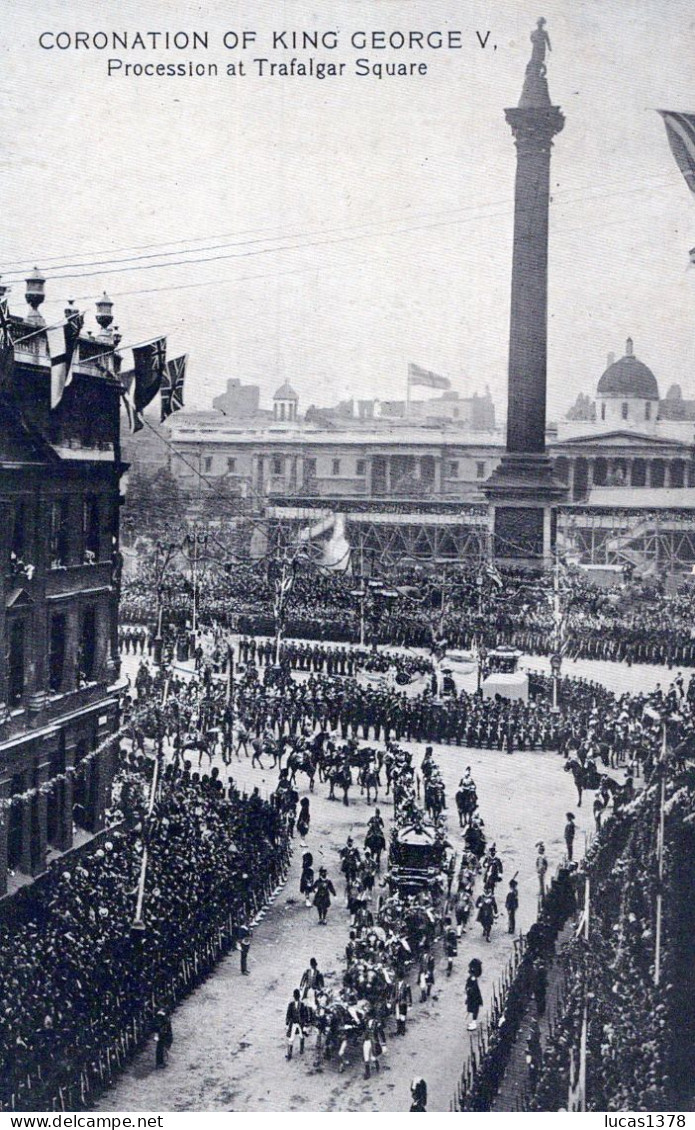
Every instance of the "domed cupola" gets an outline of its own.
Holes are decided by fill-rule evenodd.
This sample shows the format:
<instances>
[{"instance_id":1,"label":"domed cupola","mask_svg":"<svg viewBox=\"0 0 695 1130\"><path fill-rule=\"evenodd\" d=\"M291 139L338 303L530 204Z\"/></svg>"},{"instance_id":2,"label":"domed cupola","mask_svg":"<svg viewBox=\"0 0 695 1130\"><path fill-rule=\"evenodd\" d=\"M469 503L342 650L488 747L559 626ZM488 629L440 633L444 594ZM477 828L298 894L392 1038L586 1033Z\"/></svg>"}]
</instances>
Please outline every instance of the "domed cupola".
<instances>
[{"instance_id":1,"label":"domed cupola","mask_svg":"<svg viewBox=\"0 0 695 1130\"><path fill-rule=\"evenodd\" d=\"M598 382L597 391L597 421L624 427L630 425L643 427L657 418L660 397L657 381L652 371L634 355L633 340L627 338L625 355L617 361L611 361Z\"/></svg>"},{"instance_id":2,"label":"domed cupola","mask_svg":"<svg viewBox=\"0 0 695 1130\"><path fill-rule=\"evenodd\" d=\"M274 420L280 422L294 422L297 420L298 398L297 394L288 382L284 382L282 386L275 393L273 398Z\"/></svg>"}]
</instances>

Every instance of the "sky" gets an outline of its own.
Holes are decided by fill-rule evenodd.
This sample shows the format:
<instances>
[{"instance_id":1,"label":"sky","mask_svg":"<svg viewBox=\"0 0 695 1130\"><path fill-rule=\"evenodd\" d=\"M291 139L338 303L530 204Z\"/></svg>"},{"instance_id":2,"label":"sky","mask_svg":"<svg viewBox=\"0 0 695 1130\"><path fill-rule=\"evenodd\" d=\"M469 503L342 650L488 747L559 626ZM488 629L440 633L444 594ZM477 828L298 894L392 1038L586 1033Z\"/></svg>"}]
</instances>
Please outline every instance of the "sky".
<instances>
[{"instance_id":1,"label":"sky","mask_svg":"<svg viewBox=\"0 0 695 1130\"><path fill-rule=\"evenodd\" d=\"M112 296L124 347L166 333L169 357L189 353L187 406L206 409L230 377L260 385L263 407L286 379L300 396L300 409L353 397L403 398L409 361L447 375L462 396L490 389L502 416L506 398L515 149L503 110L518 103L535 20L544 15L553 48L547 60L550 95L567 119L551 155L548 417L562 415L580 392L593 393L610 350L620 357L628 334L658 379L662 396L673 381L695 398L695 271L686 269L695 237L695 202L673 160L657 108L695 110L694 7L687 0L545 0L541 8L516 0L342 0L198 4L178 1L5 0L0 40L2 230L0 272L12 285L11 310L25 311L23 280L36 263L48 278L44 316L56 319L70 297L93 319L94 302L104 289ZM208 32L209 50L41 49L59 32L150 32ZM354 49L352 32L460 31L460 50ZM107 73L110 58L125 63L217 63L218 77L134 77ZM259 77L253 58L286 62L293 57L345 64L343 77ZM271 50L271 33L294 30L338 33L337 49ZM373 63L426 62L427 75L379 78L354 74L357 57ZM223 35L246 30L257 34L246 50L225 49ZM227 64L242 60L247 74L227 76Z\"/></svg>"}]
</instances>

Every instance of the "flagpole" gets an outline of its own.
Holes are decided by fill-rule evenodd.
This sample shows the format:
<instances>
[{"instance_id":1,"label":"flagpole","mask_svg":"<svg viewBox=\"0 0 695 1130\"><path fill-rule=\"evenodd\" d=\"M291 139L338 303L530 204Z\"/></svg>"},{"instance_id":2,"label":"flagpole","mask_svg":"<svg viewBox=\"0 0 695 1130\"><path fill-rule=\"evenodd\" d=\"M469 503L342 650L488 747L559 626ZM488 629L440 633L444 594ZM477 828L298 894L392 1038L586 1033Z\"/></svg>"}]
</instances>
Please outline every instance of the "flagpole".
<instances>
[{"instance_id":1,"label":"flagpole","mask_svg":"<svg viewBox=\"0 0 695 1130\"><path fill-rule=\"evenodd\" d=\"M197 525L194 528L193 561L192 570L193 601L192 614L192 625L193 647L196 648L197 618L197 561L198 539L198 530Z\"/></svg>"},{"instance_id":2,"label":"flagpole","mask_svg":"<svg viewBox=\"0 0 695 1130\"><path fill-rule=\"evenodd\" d=\"M590 882L589 875L585 874L584 907L577 931L577 937L582 934L585 945L585 951L583 955L583 996L582 1019L580 1034L578 1069L575 1074L575 1048L570 1049L568 1098L567 1109L571 1112L584 1112L586 1108L586 1066L588 1035L588 997L586 980L587 976L587 954L589 934L590 906Z\"/></svg>"},{"instance_id":3,"label":"flagpole","mask_svg":"<svg viewBox=\"0 0 695 1130\"><path fill-rule=\"evenodd\" d=\"M586 963L586 955L585 953L584 976L584 995L582 1025L580 1040L579 1087L579 1111L586 1112L586 1079L587 1057L588 1027L588 996L586 980L587 976ZM585 882L584 934L584 938L588 950L590 911L590 881L588 873Z\"/></svg>"},{"instance_id":4,"label":"flagpole","mask_svg":"<svg viewBox=\"0 0 695 1130\"><path fill-rule=\"evenodd\" d=\"M145 931L145 924L142 914L144 902L145 886L148 863L148 848L145 840L143 848L135 914L132 926L132 930ZM157 725L157 742L150 793L147 811L147 821L151 818L154 808L159 780L160 764L163 757L163 737L161 729L162 722ZM167 678L164 686L161 707L166 705L169 689L169 678Z\"/></svg>"},{"instance_id":5,"label":"flagpole","mask_svg":"<svg viewBox=\"0 0 695 1130\"><path fill-rule=\"evenodd\" d=\"M554 608L555 630L555 653L559 658L560 650L560 606L559 583L559 559L556 552L554 567L553 583L554 585ZM558 710L558 681L557 660L553 666L553 698L552 709L554 713Z\"/></svg>"},{"instance_id":6,"label":"flagpole","mask_svg":"<svg viewBox=\"0 0 695 1130\"><path fill-rule=\"evenodd\" d=\"M665 805L665 771L666 749L666 723L665 718L662 723L663 728L661 758L659 764L661 778L660 783L659 819L657 842L658 878L656 906L654 985L658 987L660 982L661 962L661 946L663 899L662 888L663 884L664 862Z\"/></svg>"}]
</instances>

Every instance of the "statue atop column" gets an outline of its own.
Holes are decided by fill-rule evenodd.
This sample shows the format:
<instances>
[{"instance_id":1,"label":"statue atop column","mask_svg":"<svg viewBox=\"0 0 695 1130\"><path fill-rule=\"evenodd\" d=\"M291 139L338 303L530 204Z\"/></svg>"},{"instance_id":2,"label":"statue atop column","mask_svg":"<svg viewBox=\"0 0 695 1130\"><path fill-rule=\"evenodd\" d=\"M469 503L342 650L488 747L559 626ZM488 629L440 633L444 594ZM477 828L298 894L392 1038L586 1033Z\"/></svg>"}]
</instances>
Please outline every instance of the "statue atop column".
<instances>
[{"instance_id":1,"label":"statue atop column","mask_svg":"<svg viewBox=\"0 0 695 1130\"><path fill-rule=\"evenodd\" d=\"M552 51L549 35L545 29L546 21L543 17L538 19L536 28L531 34L530 38L533 46L531 58L527 66L527 74L530 72L536 73L539 77L545 77L546 73L545 59L546 47L548 51Z\"/></svg>"},{"instance_id":2,"label":"statue atop column","mask_svg":"<svg viewBox=\"0 0 695 1130\"><path fill-rule=\"evenodd\" d=\"M546 27L546 20L542 17L538 19L536 28L531 33L532 52L530 60L527 65L524 84L519 104L519 108L537 108L546 107L551 105L546 76L547 70L545 62L546 52L552 50L549 36Z\"/></svg>"}]
</instances>

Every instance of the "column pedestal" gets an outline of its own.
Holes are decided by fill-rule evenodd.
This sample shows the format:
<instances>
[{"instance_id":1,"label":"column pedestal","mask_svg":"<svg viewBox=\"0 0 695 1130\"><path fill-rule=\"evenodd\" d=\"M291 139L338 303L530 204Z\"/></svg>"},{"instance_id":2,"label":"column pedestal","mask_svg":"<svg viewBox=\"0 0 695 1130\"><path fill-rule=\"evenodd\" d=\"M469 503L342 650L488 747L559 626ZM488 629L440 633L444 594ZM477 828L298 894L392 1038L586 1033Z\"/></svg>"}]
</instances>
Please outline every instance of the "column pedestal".
<instances>
[{"instance_id":1,"label":"column pedestal","mask_svg":"<svg viewBox=\"0 0 695 1130\"><path fill-rule=\"evenodd\" d=\"M545 455L505 455L485 486L485 491L490 507L493 556L500 564L542 569L552 563L555 546L557 504L566 498L567 487L553 478L551 460Z\"/></svg>"}]
</instances>

